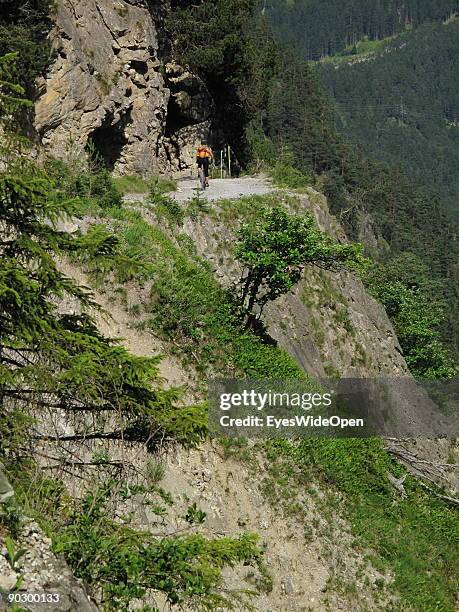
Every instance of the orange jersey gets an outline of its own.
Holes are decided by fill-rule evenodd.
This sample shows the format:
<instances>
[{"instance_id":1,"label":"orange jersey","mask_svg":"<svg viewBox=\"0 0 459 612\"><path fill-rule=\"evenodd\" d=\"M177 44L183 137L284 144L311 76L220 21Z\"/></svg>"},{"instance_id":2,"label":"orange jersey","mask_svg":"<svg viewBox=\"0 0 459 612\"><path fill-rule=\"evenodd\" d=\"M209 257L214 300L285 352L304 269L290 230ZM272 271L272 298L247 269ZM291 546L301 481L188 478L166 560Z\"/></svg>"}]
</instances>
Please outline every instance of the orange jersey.
<instances>
[{"instance_id":1,"label":"orange jersey","mask_svg":"<svg viewBox=\"0 0 459 612\"><path fill-rule=\"evenodd\" d=\"M206 145L202 145L198 147L197 152L197 157L200 158L212 158L212 152L211 148Z\"/></svg>"}]
</instances>

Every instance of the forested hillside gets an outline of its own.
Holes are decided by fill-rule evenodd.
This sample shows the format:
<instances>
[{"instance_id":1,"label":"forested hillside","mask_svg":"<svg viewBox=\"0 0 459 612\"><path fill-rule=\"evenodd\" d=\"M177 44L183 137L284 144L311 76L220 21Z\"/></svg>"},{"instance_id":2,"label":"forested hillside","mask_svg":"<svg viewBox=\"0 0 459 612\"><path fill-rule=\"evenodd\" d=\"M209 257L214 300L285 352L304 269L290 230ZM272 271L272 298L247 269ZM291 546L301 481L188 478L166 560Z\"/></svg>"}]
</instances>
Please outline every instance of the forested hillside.
<instances>
[{"instance_id":1,"label":"forested hillside","mask_svg":"<svg viewBox=\"0 0 459 612\"><path fill-rule=\"evenodd\" d=\"M455 47L456 22L427 24L390 41L363 40L366 31L361 29L353 44L345 48L347 40L342 39L342 46L333 50L336 54L316 64L318 81L322 77L327 85L328 99L305 108L299 100L309 98L314 71L311 63L302 67L303 75L298 77L298 67L307 53L301 46L305 41L315 41L325 19L318 18L322 9L328 16L326 37L333 38L346 11L341 4L321 3L314 15L300 12L301 5L294 4L284 13L284 2L272 2L271 7L271 23L278 37L296 51L295 58L286 65L277 103L277 141L291 144L294 163L307 172L311 166L324 174L325 188L333 210L340 215L350 234L356 236L366 224L363 220L370 214L372 231L382 239L376 257L385 260L397 280L403 277L402 285L428 296L427 301L437 304L445 300L442 310L448 313L446 321L441 314L438 320L444 340L457 352L458 324L455 313L458 297L457 254L457 227L446 210L453 210L458 191L453 168L457 167L457 129L455 122L457 110ZM430 2L419 5L417 25L425 19L448 18L456 5ZM374 4L359 3L355 13L361 16ZM313 125L320 130L303 129L314 112ZM397 6L386 4L387 13L398 15ZM291 19L289 27L283 31L282 23L287 14ZM380 287L376 292L384 302L385 290ZM322 84L316 81L315 90L320 93ZM310 157L305 165L304 152L306 148ZM323 50L314 57L322 57L330 51ZM384 35L394 34L395 29L384 30ZM337 112L332 109L336 94ZM391 52L383 53L386 43ZM407 275L402 271L406 265L409 271ZM268 132L274 125L268 121ZM353 22L348 13L348 24Z\"/></svg>"},{"instance_id":2,"label":"forested hillside","mask_svg":"<svg viewBox=\"0 0 459 612\"><path fill-rule=\"evenodd\" d=\"M439 197L457 218L459 214L457 169L459 165L459 135L458 128L459 106L457 44L459 37L459 22L456 18L447 24L435 23L422 26L415 31L397 37L372 52L360 52L359 44L348 58L340 56L318 64L319 73L327 92L336 105L337 128L349 141L360 147L365 154L400 169L416 183L426 188L435 196Z\"/></svg>"},{"instance_id":3,"label":"forested hillside","mask_svg":"<svg viewBox=\"0 0 459 612\"><path fill-rule=\"evenodd\" d=\"M352 0L332 0L325 2L318 0L269 0L264 4L272 18L275 29L283 41L295 47L304 59L316 60L327 55L334 55L349 45L353 45L366 36L373 40L381 39L418 26L426 21L437 20L445 20L452 16L459 8L457 0L372 0L356 2Z\"/></svg>"}]
</instances>

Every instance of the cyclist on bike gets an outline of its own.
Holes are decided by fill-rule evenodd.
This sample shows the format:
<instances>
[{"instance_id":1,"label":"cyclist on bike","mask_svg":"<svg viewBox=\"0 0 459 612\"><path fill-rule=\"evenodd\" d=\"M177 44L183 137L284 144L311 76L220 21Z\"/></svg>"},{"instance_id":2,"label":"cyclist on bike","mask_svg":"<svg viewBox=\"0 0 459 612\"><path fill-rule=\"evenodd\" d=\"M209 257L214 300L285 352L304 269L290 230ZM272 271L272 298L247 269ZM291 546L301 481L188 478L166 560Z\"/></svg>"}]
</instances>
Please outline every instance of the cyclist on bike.
<instances>
[{"instance_id":1,"label":"cyclist on bike","mask_svg":"<svg viewBox=\"0 0 459 612\"><path fill-rule=\"evenodd\" d=\"M211 148L204 139L202 140L200 146L197 148L196 159L198 167L198 172L202 167L204 175L205 186L209 187L209 165L214 156Z\"/></svg>"}]
</instances>

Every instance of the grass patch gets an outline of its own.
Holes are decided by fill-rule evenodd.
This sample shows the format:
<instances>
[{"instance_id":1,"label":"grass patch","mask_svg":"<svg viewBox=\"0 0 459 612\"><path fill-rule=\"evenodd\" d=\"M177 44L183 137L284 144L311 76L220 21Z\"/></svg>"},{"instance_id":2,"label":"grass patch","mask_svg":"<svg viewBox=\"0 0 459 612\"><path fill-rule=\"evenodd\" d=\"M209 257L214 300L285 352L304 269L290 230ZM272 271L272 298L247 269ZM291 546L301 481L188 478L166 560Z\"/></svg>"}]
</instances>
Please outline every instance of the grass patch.
<instances>
[{"instance_id":1,"label":"grass patch","mask_svg":"<svg viewBox=\"0 0 459 612\"><path fill-rule=\"evenodd\" d=\"M177 185L176 181L170 178L156 177L152 179L145 179L137 175L126 175L128 176L113 177L113 182L123 195L130 193L143 194L149 194L154 184L163 194L175 190Z\"/></svg>"},{"instance_id":2,"label":"grass patch","mask_svg":"<svg viewBox=\"0 0 459 612\"><path fill-rule=\"evenodd\" d=\"M149 181L133 174L128 176L113 177L113 181L117 187L122 193L124 195L128 193L132 193L147 194L150 188Z\"/></svg>"},{"instance_id":3,"label":"grass patch","mask_svg":"<svg viewBox=\"0 0 459 612\"><path fill-rule=\"evenodd\" d=\"M446 612L455 610L459 571L459 525L457 510L427 492L414 477L408 476L405 482L406 499L400 498L387 478L389 473L399 478L406 470L386 453L381 439L327 440L305 439L296 444L286 441L274 441L266 443L267 455L270 462L279 462L279 471L284 478L293 478L292 464L300 472L302 482L320 479L325 486L338 489L344 496L343 502L337 502L334 497L332 517L338 512L346 518L357 541L377 552L377 557L372 562L382 570L389 569L394 573L393 589L401 596L400 609Z\"/></svg>"}]
</instances>

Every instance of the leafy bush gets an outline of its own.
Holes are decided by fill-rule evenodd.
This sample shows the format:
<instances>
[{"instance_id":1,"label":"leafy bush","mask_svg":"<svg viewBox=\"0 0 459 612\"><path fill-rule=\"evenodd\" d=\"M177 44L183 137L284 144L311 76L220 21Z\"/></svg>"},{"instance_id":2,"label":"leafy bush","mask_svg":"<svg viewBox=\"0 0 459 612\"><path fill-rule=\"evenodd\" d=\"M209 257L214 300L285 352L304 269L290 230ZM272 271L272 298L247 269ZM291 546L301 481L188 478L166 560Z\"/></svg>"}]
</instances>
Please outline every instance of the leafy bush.
<instances>
[{"instance_id":1,"label":"leafy bush","mask_svg":"<svg viewBox=\"0 0 459 612\"><path fill-rule=\"evenodd\" d=\"M225 591L224 595L219 590L223 568L241 564L262 567L262 553L257 544L257 535L244 534L236 538L207 539L198 533L157 539L149 533L136 530L130 526L128 516L119 522L110 518L113 505L113 483L109 483L95 492L88 494L76 508L67 525L55 540L54 551L63 553L77 576L85 582L98 599L104 601L105 608L111 610L128 609L130 602L158 590L165 594L169 603L185 605L207 610L220 609L234 609L232 601L238 594ZM205 515L194 505L188 509L185 519L190 525L203 522ZM238 609L244 609L243 601L238 600Z\"/></svg>"},{"instance_id":2,"label":"leafy bush","mask_svg":"<svg viewBox=\"0 0 459 612\"><path fill-rule=\"evenodd\" d=\"M0 526L4 527L9 535L14 539L18 538L22 531L22 521L23 517L20 508L15 501L8 501L0 504Z\"/></svg>"},{"instance_id":3,"label":"leafy bush","mask_svg":"<svg viewBox=\"0 0 459 612\"><path fill-rule=\"evenodd\" d=\"M194 190L195 194L188 202L186 209L186 215L193 219L197 219L201 213L207 213L211 210L211 205L205 197L202 197L202 193L201 189L197 188Z\"/></svg>"},{"instance_id":4,"label":"leafy bush","mask_svg":"<svg viewBox=\"0 0 459 612\"><path fill-rule=\"evenodd\" d=\"M408 366L414 375L424 378L452 378L458 373L450 353L442 342L440 331L445 317L444 313L446 305L441 296L438 285L429 275L427 267L413 254L408 253L397 257L386 263L372 269L368 276L368 286L370 291L384 306L394 326Z\"/></svg>"},{"instance_id":5,"label":"leafy bush","mask_svg":"<svg viewBox=\"0 0 459 612\"><path fill-rule=\"evenodd\" d=\"M353 245L339 244L318 229L310 211L300 216L292 216L281 205L270 209L262 209L258 219L242 225L238 233L239 240L236 246L235 256L245 267L240 281L241 291L241 304L251 318L254 311L254 307L258 305L257 319L261 316L265 304L288 292L300 279L305 265L315 265L321 268L330 270L349 269L361 269L365 264L361 245Z\"/></svg>"},{"instance_id":6,"label":"leafy bush","mask_svg":"<svg viewBox=\"0 0 459 612\"><path fill-rule=\"evenodd\" d=\"M173 182L156 178L150 184L148 202L153 205L155 211L159 218L164 218L170 223L182 225L185 213L181 205L173 198L167 195L167 192L170 191L174 184Z\"/></svg>"},{"instance_id":7,"label":"leafy bush","mask_svg":"<svg viewBox=\"0 0 459 612\"><path fill-rule=\"evenodd\" d=\"M312 179L289 163L283 161L279 161L274 164L270 173L275 185L282 188L299 189L306 187L312 183Z\"/></svg>"},{"instance_id":8,"label":"leafy bush","mask_svg":"<svg viewBox=\"0 0 459 612\"><path fill-rule=\"evenodd\" d=\"M90 153L75 161L73 166L56 159L50 159L46 160L44 168L48 179L53 188L63 196L73 200L73 206L70 212L86 214L86 208L91 206L95 209L105 209L122 206L122 195L109 171L101 166L101 162Z\"/></svg>"},{"instance_id":9,"label":"leafy bush","mask_svg":"<svg viewBox=\"0 0 459 612\"><path fill-rule=\"evenodd\" d=\"M73 187L74 195L89 198L94 198L101 208L108 208L122 205L122 196L113 179L110 173L107 169L98 169L93 173L90 171L77 175ZM72 192L72 186L69 185L69 191Z\"/></svg>"},{"instance_id":10,"label":"leafy bush","mask_svg":"<svg viewBox=\"0 0 459 612\"><path fill-rule=\"evenodd\" d=\"M247 138L251 153L251 158L255 166L255 170L259 170L266 166L271 167L275 164L277 157L277 151L273 143L261 129L257 129L249 128L247 131Z\"/></svg>"},{"instance_id":11,"label":"leafy bush","mask_svg":"<svg viewBox=\"0 0 459 612\"><path fill-rule=\"evenodd\" d=\"M166 219L169 223L173 223L178 225L182 224L185 216L185 212L180 204L174 199L165 195L156 195L155 198L150 200L154 205L154 210L158 217Z\"/></svg>"}]
</instances>

